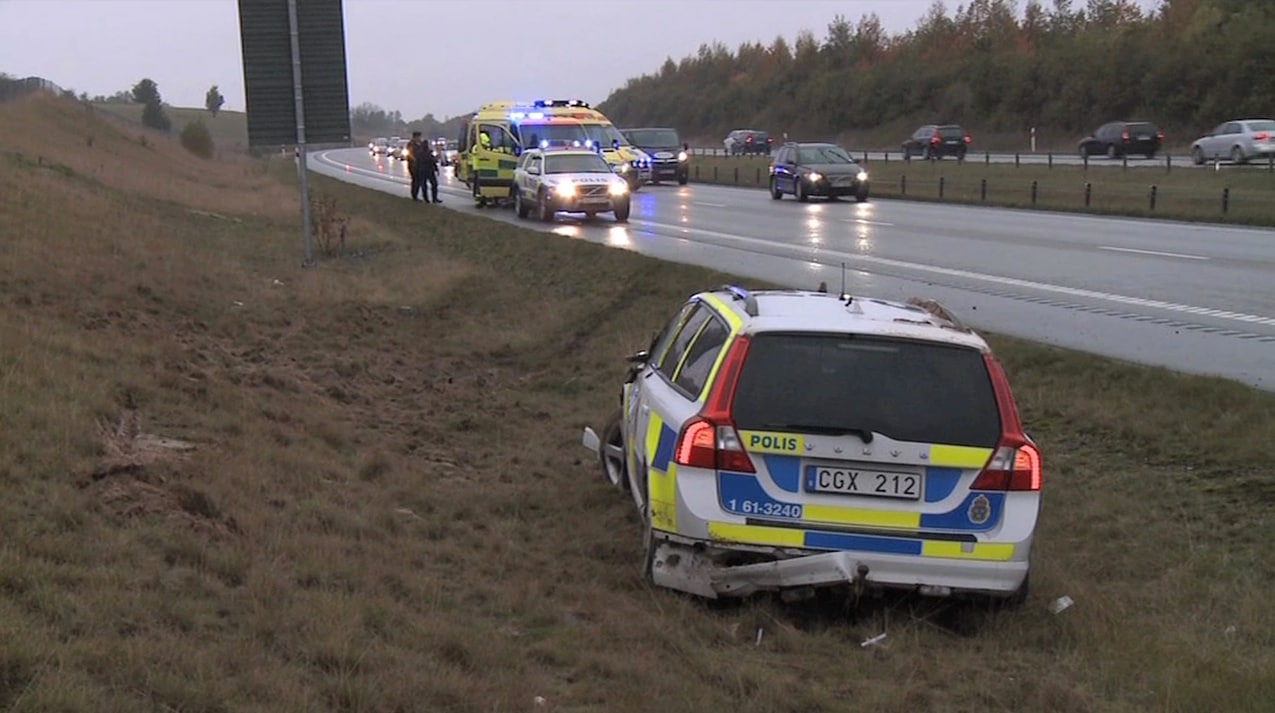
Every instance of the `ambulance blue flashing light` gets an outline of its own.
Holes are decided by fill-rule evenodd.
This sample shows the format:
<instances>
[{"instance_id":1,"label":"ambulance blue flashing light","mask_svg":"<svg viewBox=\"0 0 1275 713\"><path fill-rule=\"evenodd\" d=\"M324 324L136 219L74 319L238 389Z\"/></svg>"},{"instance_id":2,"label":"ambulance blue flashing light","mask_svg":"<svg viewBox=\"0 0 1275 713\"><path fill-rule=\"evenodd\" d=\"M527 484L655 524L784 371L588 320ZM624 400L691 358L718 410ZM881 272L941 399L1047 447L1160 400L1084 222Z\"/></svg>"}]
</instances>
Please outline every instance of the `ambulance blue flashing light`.
<instances>
[{"instance_id":1,"label":"ambulance blue flashing light","mask_svg":"<svg viewBox=\"0 0 1275 713\"><path fill-rule=\"evenodd\" d=\"M540 145L541 149L546 148L550 145L549 144L548 140L541 140L539 145Z\"/></svg>"}]
</instances>

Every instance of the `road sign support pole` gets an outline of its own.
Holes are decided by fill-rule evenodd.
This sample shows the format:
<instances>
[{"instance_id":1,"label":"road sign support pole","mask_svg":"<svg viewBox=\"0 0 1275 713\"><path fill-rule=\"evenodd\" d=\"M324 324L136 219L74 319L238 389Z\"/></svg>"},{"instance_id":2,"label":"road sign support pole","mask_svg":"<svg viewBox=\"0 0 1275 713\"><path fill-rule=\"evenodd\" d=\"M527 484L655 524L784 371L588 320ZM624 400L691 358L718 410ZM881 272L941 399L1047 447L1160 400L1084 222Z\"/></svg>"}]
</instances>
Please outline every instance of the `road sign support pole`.
<instances>
[{"instance_id":1,"label":"road sign support pole","mask_svg":"<svg viewBox=\"0 0 1275 713\"><path fill-rule=\"evenodd\" d=\"M301 199L301 214L304 250L303 265L309 267L313 261L307 161L306 138L303 105L303 88L301 72L301 63L297 14L297 0L288 0L288 5L294 97L296 119L297 159Z\"/></svg>"}]
</instances>

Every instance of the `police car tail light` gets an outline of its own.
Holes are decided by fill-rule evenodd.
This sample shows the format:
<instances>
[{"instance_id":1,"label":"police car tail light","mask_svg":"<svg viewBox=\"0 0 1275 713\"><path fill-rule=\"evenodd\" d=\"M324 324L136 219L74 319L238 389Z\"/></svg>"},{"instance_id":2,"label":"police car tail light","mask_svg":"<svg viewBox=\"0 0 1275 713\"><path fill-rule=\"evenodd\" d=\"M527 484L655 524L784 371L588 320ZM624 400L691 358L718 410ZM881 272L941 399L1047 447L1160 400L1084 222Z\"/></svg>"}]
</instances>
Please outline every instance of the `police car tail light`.
<instances>
[{"instance_id":1,"label":"police car tail light","mask_svg":"<svg viewBox=\"0 0 1275 713\"><path fill-rule=\"evenodd\" d=\"M749 348L749 338L739 335L730 345L699 414L682 428L675 450L675 463L686 466L746 473L756 472L739 438L731 415L734 395L743 363Z\"/></svg>"},{"instance_id":2,"label":"police car tail light","mask_svg":"<svg viewBox=\"0 0 1275 713\"><path fill-rule=\"evenodd\" d=\"M1039 491L1042 487L1042 461L1040 452L1023 431L1016 405L1005 374L999 362L988 353L985 359L1002 423L1002 435L992 456L971 485L972 490L1025 491Z\"/></svg>"}]
</instances>

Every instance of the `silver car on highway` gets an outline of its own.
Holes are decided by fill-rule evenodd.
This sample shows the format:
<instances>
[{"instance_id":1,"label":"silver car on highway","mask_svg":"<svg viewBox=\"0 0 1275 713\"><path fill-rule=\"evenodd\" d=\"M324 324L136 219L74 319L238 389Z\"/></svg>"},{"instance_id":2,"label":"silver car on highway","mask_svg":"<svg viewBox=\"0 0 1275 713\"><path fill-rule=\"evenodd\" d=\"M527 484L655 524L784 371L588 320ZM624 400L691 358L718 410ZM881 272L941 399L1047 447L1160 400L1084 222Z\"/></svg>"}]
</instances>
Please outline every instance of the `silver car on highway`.
<instances>
[{"instance_id":1,"label":"silver car on highway","mask_svg":"<svg viewBox=\"0 0 1275 713\"><path fill-rule=\"evenodd\" d=\"M1254 159L1275 156L1275 119L1244 119L1224 122L1194 142L1191 151L1194 164L1199 165L1211 160L1228 160L1236 164L1242 164Z\"/></svg>"}]
</instances>

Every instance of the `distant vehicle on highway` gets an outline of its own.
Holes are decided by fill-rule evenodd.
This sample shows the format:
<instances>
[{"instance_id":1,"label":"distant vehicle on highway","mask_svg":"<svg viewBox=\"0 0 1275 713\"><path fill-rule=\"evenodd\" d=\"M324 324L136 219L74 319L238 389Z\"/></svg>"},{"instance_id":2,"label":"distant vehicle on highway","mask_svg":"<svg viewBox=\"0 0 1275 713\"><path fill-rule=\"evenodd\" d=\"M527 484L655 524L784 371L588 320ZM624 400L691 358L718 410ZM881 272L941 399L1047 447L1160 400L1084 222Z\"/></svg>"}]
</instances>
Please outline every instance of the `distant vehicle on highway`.
<instances>
[{"instance_id":1,"label":"distant vehicle on highway","mask_svg":"<svg viewBox=\"0 0 1275 713\"><path fill-rule=\"evenodd\" d=\"M901 144L906 159L914 155L923 157L927 160L940 159L946 156L954 156L959 160L963 160L972 141L971 135L960 126L955 124L940 125L930 124L919 127L910 138Z\"/></svg>"},{"instance_id":2,"label":"distant vehicle on highway","mask_svg":"<svg viewBox=\"0 0 1275 713\"><path fill-rule=\"evenodd\" d=\"M390 148L388 139L384 137L378 137L369 143L369 150L372 156L381 155L386 155Z\"/></svg>"},{"instance_id":3,"label":"distant vehicle on highway","mask_svg":"<svg viewBox=\"0 0 1275 713\"><path fill-rule=\"evenodd\" d=\"M1161 149L1165 133L1155 124L1145 121L1114 121L1102 125L1098 129L1078 142L1078 153L1082 158L1104 155L1112 159L1138 154L1150 159Z\"/></svg>"},{"instance_id":4,"label":"distant vehicle on highway","mask_svg":"<svg viewBox=\"0 0 1275 713\"><path fill-rule=\"evenodd\" d=\"M730 155L771 155L773 140L767 132L748 129L738 129L730 132L723 142L726 152Z\"/></svg>"},{"instance_id":5,"label":"distant vehicle on highway","mask_svg":"<svg viewBox=\"0 0 1275 713\"><path fill-rule=\"evenodd\" d=\"M630 143L652 157L652 170L651 183L656 184L663 180L676 180L679 185L687 185L689 178L690 153L688 144L682 141L676 129L668 128L627 128L620 131Z\"/></svg>"},{"instance_id":6,"label":"distant vehicle on highway","mask_svg":"<svg viewBox=\"0 0 1275 713\"><path fill-rule=\"evenodd\" d=\"M1257 158L1265 158L1275 154L1275 119L1242 119L1225 122L1192 143L1191 152L1194 164L1201 165L1207 160L1229 160L1236 164L1242 164Z\"/></svg>"},{"instance_id":7,"label":"distant vehicle on highway","mask_svg":"<svg viewBox=\"0 0 1275 713\"><path fill-rule=\"evenodd\" d=\"M402 139L398 139L398 140L390 144L389 155L391 158L401 160L407 160L408 147L409 141Z\"/></svg>"},{"instance_id":8,"label":"distant vehicle on highway","mask_svg":"<svg viewBox=\"0 0 1275 713\"><path fill-rule=\"evenodd\" d=\"M779 201L785 193L791 193L798 201L805 202L811 196L822 196L833 200L842 196L854 196L858 202L867 201L869 194L868 174L842 147L829 143L801 143L791 142L783 145L778 151L770 168L769 190L772 198Z\"/></svg>"}]
</instances>

